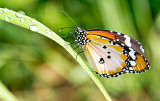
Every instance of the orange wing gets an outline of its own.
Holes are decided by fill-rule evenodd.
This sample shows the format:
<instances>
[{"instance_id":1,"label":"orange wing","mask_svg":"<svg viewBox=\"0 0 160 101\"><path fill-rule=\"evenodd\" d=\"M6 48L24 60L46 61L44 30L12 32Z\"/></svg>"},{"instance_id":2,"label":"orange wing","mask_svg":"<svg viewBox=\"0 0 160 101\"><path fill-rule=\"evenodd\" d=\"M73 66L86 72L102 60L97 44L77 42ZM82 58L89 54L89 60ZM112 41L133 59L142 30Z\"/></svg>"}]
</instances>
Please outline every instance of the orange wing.
<instances>
[{"instance_id":1,"label":"orange wing","mask_svg":"<svg viewBox=\"0 0 160 101\"><path fill-rule=\"evenodd\" d=\"M130 64L129 71L126 72L135 73L139 73L147 71L149 68L150 70L150 65L148 61L145 57L138 53L136 51L134 55L135 57L135 59L131 58L133 59L130 58L130 62L129 60Z\"/></svg>"},{"instance_id":2,"label":"orange wing","mask_svg":"<svg viewBox=\"0 0 160 101\"><path fill-rule=\"evenodd\" d=\"M94 29L90 30L87 30L87 34L90 35L95 35L107 38L114 41L115 42L124 47L124 46L127 47L129 48L127 49L131 48L136 51L140 53L140 54L144 53L144 51L143 47L141 43L135 39L129 36L118 32L106 30L100 29Z\"/></svg>"},{"instance_id":3,"label":"orange wing","mask_svg":"<svg viewBox=\"0 0 160 101\"><path fill-rule=\"evenodd\" d=\"M93 70L101 76L107 77L107 78L111 77L115 77L122 74L127 73L139 73L147 71L150 67L149 63L146 58L139 53L133 50L134 49L126 50L125 49L125 48L116 43L109 39L113 39L114 39L114 35L107 33L103 33L103 31L89 31L87 36L86 36L88 40L90 40L91 41L82 47L85 51L85 54L91 65ZM100 36L104 34L108 36L105 36L110 38L103 38ZM96 33L96 35L95 35L92 33ZM112 58L107 58L109 56ZM98 32L98 36L97 34L96 32Z\"/></svg>"},{"instance_id":4,"label":"orange wing","mask_svg":"<svg viewBox=\"0 0 160 101\"><path fill-rule=\"evenodd\" d=\"M93 35L102 36L110 39L115 40L115 35L111 34L112 33L108 31L98 30L99 31L95 30L89 30L91 31L87 31L88 35Z\"/></svg>"}]
</instances>

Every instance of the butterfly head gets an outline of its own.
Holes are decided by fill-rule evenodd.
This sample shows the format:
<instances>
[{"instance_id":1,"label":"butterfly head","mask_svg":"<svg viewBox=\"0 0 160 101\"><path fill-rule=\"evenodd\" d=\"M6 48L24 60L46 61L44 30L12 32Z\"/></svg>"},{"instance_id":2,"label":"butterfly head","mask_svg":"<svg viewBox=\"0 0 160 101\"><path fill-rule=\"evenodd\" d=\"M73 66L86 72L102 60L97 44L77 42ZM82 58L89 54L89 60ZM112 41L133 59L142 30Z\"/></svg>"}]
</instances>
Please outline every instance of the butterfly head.
<instances>
[{"instance_id":1,"label":"butterfly head","mask_svg":"<svg viewBox=\"0 0 160 101\"><path fill-rule=\"evenodd\" d=\"M89 41L86 36L87 36L87 32L83 29L79 27L77 27L76 26L75 31L77 34L76 40L78 43L78 45L82 46L87 44Z\"/></svg>"}]
</instances>

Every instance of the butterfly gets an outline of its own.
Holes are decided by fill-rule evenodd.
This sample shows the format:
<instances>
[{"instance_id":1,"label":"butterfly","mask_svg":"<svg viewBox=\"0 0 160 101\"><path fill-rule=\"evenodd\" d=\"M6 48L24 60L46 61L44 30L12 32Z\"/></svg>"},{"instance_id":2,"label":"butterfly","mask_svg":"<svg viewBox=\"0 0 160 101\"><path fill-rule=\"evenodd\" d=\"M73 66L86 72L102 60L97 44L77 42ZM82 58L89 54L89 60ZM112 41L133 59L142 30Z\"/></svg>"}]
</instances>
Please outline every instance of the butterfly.
<instances>
[{"instance_id":1,"label":"butterfly","mask_svg":"<svg viewBox=\"0 0 160 101\"><path fill-rule=\"evenodd\" d=\"M150 70L150 65L148 61L142 54L144 53L144 49L141 43L135 39L127 35L113 31L105 30L101 29L97 29L85 30L79 27L77 27L76 26L75 31L77 33L76 42L77 40L79 46L83 48L85 54L94 72L95 72L100 75L100 76L109 78L114 77L116 77L122 74L129 73L141 73L147 71L149 68Z\"/></svg>"},{"instance_id":2,"label":"butterfly","mask_svg":"<svg viewBox=\"0 0 160 101\"><path fill-rule=\"evenodd\" d=\"M94 72L98 74L103 77L111 78L112 77L116 77L122 74L129 73L141 73L146 71L150 69L151 66L150 65L148 61L142 54L144 53L144 49L141 43L135 39L127 35L117 32L108 30L98 29L85 30L81 28L80 27L75 27L75 31L77 34L75 41L78 42L78 46L82 48ZM76 25L77 26L77 24L63 11Z\"/></svg>"}]
</instances>

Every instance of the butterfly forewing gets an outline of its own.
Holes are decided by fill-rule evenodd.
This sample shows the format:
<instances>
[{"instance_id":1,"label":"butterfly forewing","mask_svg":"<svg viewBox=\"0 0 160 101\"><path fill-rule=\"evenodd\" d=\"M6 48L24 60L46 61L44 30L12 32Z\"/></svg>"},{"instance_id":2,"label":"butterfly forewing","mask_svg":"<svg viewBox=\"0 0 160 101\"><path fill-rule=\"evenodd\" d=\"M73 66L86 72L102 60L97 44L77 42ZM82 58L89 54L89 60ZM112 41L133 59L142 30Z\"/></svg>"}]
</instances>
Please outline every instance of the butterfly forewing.
<instances>
[{"instance_id":1,"label":"butterfly forewing","mask_svg":"<svg viewBox=\"0 0 160 101\"><path fill-rule=\"evenodd\" d=\"M94 36L94 37L88 44L83 47L85 51L86 56L90 63L94 71L102 76L109 77L117 76L121 74L124 74L126 69L127 63L127 53L125 56L123 53L123 47L122 47L117 44L113 45L113 43L109 42L111 41L107 39L103 39L98 36ZM93 38L93 35L92 36Z\"/></svg>"},{"instance_id":2,"label":"butterfly forewing","mask_svg":"<svg viewBox=\"0 0 160 101\"><path fill-rule=\"evenodd\" d=\"M93 30L87 30L87 32L90 36L90 34L93 35L97 35L105 37L115 41L121 45L121 46L125 46L129 48L131 48L136 51L142 54L143 52L144 54L144 50L143 47L141 43L135 39L127 35L125 35L121 33L116 32L107 30L95 29L91 29Z\"/></svg>"}]
</instances>

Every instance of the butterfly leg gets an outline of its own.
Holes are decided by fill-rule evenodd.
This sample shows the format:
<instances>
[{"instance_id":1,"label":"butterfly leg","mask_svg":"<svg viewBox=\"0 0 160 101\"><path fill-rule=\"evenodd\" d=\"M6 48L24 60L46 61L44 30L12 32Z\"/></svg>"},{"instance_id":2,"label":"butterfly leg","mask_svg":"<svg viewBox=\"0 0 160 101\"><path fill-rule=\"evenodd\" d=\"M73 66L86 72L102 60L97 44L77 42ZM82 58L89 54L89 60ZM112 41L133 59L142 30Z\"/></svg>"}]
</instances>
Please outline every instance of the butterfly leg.
<instances>
[{"instance_id":1,"label":"butterfly leg","mask_svg":"<svg viewBox=\"0 0 160 101\"><path fill-rule=\"evenodd\" d=\"M71 34L72 34L75 39L76 39L76 38L75 34L72 32L71 32L65 36L61 36L59 37L64 37L65 38ZM78 42L76 40L75 41L69 44L67 44L64 46L75 44L73 43Z\"/></svg>"},{"instance_id":2,"label":"butterfly leg","mask_svg":"<svg viewBox=\"0 0 160 101\"><path fill-rule=\"evenodd\" d=\"M80 47L78 46L72 49L76 50L78 48Z\"/></svg>"},{"instance_id":3,"label":"butterfly leg","mask_svg":"<svg viewBox=\"0 0 160 101\"><path fill-rule=\"evenodd\" d=\"M75 39L76 39L75 34L72 32L70 32L70 33L64 36L60 36L60 37L64 37L65 38L71 34L72 34Z\"/></svg>"},{"instance_id":4,"label":"butterfly leg","mask_svg":"<svg viewBox=\"0 0 160 101\"><path fill-rule=\"evenodd\" d=\"M77 53L76 58L77 60L77 56L82 53L84 53L85 50L83 48L83 51Z\"/></svg>"}]
</instances>

